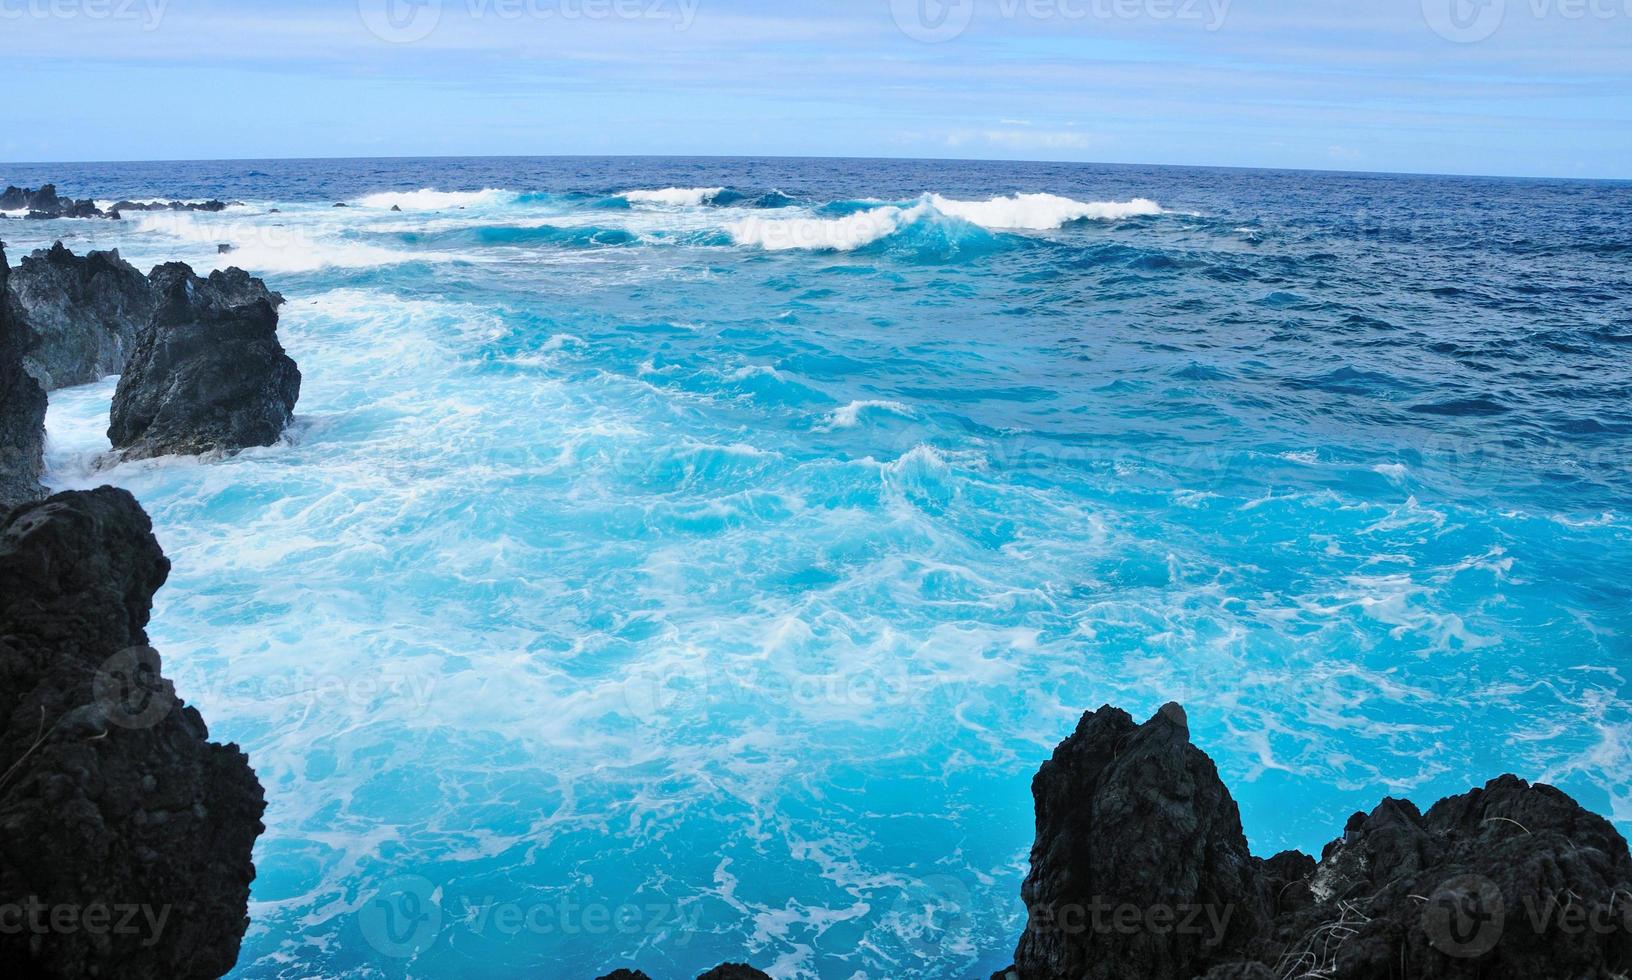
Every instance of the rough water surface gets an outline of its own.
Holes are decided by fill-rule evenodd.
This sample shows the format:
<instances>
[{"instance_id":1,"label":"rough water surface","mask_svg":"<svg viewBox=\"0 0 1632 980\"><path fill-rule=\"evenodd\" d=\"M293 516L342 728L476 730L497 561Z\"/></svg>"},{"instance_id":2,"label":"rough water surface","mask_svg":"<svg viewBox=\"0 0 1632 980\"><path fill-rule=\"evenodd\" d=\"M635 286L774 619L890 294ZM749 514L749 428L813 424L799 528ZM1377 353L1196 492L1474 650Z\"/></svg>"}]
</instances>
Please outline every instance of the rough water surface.
<instances>
[{"instance_id":1,"label":"rough water surface","mask_svg":"<svg viewBox=\"0 0 1632 980\"><path fill-rule=\"evenodd\" d=\"M1109 701L1142 716L1178 699L1238 800L1254 852L1309 848L1384 793L1430 802L1507 771L1552 783L1632 828L1632 721L1625 667L1632 644L1632 185L1028 164L754 160L486 159L0 166L0 184L54 182L76 197L238 200L227 211L0 223L10 256L62 239L74 251L114 247L141 269L179 258L201 271L238 264L283 293L281 337L305 378L286 442L212 462L167 458L98 469L113 380L51 393L47 481L56 489L114 482L139 496L174 567L150 631L179 692L252 757L269 799L239 977L591 976L633 962L660 978L746 958L780 979L983 975L1010 962L1032 821L1029 777L1085 710Z\"/></svg>"}]
</instances>

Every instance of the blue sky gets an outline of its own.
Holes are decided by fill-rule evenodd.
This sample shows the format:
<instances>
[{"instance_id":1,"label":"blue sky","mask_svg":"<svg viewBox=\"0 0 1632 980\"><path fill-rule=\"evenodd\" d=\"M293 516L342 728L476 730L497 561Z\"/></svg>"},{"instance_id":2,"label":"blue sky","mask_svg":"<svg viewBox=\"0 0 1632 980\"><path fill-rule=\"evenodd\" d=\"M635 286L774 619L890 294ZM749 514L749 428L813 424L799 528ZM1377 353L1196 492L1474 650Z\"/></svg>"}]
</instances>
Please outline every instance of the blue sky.
<instances>
[{"instance_id":1,"label":"blue sky","mask_svg":"<svg viewBox=\"0 0 1632 980\"><path fill-rule=\"evenodd\" d=\"M251 3L217 0L0 0L8 94L0 158L11 162L143 159L524 154L689 154L1004 158L1559 176L1632 177L1632 0L839 0L777 3L736 0L360 0Z\"/></svg>"}]
</instances>

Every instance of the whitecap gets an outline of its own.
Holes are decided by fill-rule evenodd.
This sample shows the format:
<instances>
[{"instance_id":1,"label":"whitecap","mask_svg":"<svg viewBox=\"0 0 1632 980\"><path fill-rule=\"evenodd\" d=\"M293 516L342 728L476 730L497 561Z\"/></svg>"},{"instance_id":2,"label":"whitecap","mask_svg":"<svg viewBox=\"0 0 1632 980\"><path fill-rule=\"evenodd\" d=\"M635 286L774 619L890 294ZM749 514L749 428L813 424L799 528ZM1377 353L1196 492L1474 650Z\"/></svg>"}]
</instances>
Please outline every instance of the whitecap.
<instances>
[{"instance_id":1,"label":"whitecap","mask_svg":"<svg viewBox=\"0 0 1632 980\"><path fill-rule=\"evenodd\" d=\"M630 190L619 195L631 203L640 203L679 207L690 206L700 206L725 191L724 187L699 188L685 188L671 187L657 190Z\"/></svg>"},{"instance_id":2,"label":"whitecap","mask_svg":"<svg viewBox=\"0 0 1632 980\"><path fill-rule=\"evenodd\" d=\"M1160 215L1166 212L1157 202L1142 197L1123 202L1084 202L1052 194L1039 193L994 197L985 201L963 201L946 198L934 193L926 198L942 214L960 218L990 230L1046 230L1058 228L1069 222L1081 220L1116 220L1131 217Z\"/></svg>"}]
</instances>

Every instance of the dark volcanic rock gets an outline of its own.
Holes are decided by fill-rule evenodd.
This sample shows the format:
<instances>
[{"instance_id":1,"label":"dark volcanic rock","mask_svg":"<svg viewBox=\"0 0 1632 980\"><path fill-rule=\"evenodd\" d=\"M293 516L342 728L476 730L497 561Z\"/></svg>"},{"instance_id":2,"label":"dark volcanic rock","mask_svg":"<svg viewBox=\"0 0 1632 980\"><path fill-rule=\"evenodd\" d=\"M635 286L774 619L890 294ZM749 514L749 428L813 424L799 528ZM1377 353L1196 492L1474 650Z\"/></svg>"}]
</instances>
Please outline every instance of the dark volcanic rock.
<instances>
[{"instance_id":1,"label":"dark volcanic rock","mask_svg":"<svg viewBox=\"0 0 1632 980\"><path fill-rule=\"evenodd\" d=\"M1408 801L1387 799L1370 814L1355 814L1340 839L1327 846L1318 867L1290 897L1294 907L1277 917L1250 950L1251 960L1264 968L1296 960L1311 974L1343 980L1392 980L1402 977L1442 980L1527 980L1544 977L1604 979L1623 975L1632 962L1632 860L1625 841L1607 821L1585 810L1558 789L1504 775L1471 792L1442 800L1423 815ZM1239 972L1215 970L1207 980L1255 976Z\"/></svg>"},{"instance_id":2,"label":"dark volcanic rock","mask_svg":"<svg viewBox=\"0 0 1632 980\"><path fill-rule=\"evenodd\" d=\"M1037 836L1023 893L1029 919L1012 968L993 976L1007 980L1192 980L1285 980L1296 976L1334 980L1528 980L1545 977L1611 980L1632 965L1632 855L1614 828L1554 788L1503 775L1479 790L1441 801L1423 815L1410 802L1388 799L1369 815L1357 813L1319 861L1291 851L1262 862L1248 855L1236 806L1204 753L1189 744L1182 708L1170 704L1143 726L1109 706L1087 716L1036 775Z\"/></svg>"},{"instance_id":3,"label":"dark volcanic rock","mask_svg":"<svg viewBox=\"0 0 1632 980\"><path fill-rule=\"evenodd\" d=\"M746 964L725 963L699 976L697 980L772 980L768 975Z\"/></svg>"},{"instance_id":4,"label":"dark volcanic rock","mask_svg":"<svg viewBox=\"0 0 1632 980\"><path fill-rule=\"evenodd\" d=\"M47 402L45 390L26 370L25 359L35 343L35 337L9 287L10 269L0 244L0 516L15 505L39 499L45 493L39 482L43 466L44 424Z\"/></svg>"},{"instance_id":5,"label":"dark volcanic rock","mask_svg":"<svg viewBox=\"0 0 1632 980\"><path fill-rule=\"evenodd\" d=\"M26 218L37 220L65 217L87 218L106 216L91 200L60 199L54 185L47 184L36 190L8 186L4 192L0 192L0 210L12 210L27 209Z\"/></svg>"},{"instance_id":6,"label":"dark volcanic rock","mask_svg":"<svg viewBox=\"0 0 1632 980\"><path fill-rule=\"evenodd\" d=\"M637 970L619 969L611 973L598 978L596 980L652 980L649 976L643 972Z\"/></svg>"},{"instance_id":7,"label":"dark volcanic rock","mask_svg":"<svg viewBox=\"0 0 1632 980\"><path fill-rule=\"evenodd\" d=\"M12 276L11 288L40 340L25 364L46 390L87 383L122 371L140 330L145 327L156 305L154 292L147 278L119 257L118 251L94 251L78 258L60 243L22 259Z\"/></svg>"},{"instance_id":8,"label":"dark volcanic rock","mask_svg":"<svg viewBox=\"0 0 1632 980\"><path fill-rule=\"evenodd\" d=\"M158 297L157 310L141 334L118 385L111 410L110 441L127 458L233 451L276 443L289 422L300 391L300 371L278 342L276 307L283 298L238 268L214 272L206 281L181 262L158 266L149 276Z\"/></svg>"},{"instance_id":9,"label":"dark volcanic rock","mask_svg":"<svg viewBox=\"0 0 1632 980\"><path fill-rule=\"evenodd\" d=\"M1016 953L1016 967L1023 980L1113 980L1194 976L1254 935L1265 913L1258 864L1249 853L1236 807L1209 757L1190 744L1183 708L1170 704L1142 726L1112 706L1084 716L1075 733L1058 747L1033 780L1037 827L1029 874L1021 892L1030 917ZM1152 929L1166 929L1162 939L1153 939Z\"/></svg>"},{"instance_id":10,"label":"dark volcanic rock","mask_svg":"<svg viewBox=\"0 0 1632 980\"><path fill-rule=\"evenodd\" d=\"M223 201L212 199L207 201L197 202L187 202L176 200L166 202L158 201L147 203L139 203L121 199L112 206L111 211L115 212L130 211L188 211L221 212L229 205Z\"/></svg>"},{"instance_id":11,"label":"dark volcanic rock","mask_svg":"<svg viewBox=\"0 0 1632 980\"><path fill-rule=\"evenodd\" d=\"M178 701L145 634L153 596L170 571L146 516L128 492L106 488L66 493L16 509L0 523L0 773L0 906L23 910L0 934L0 957L9 975L35 977L214 978L232 969L245 928L253 842L262 830L263 793L245 757L236 747L211 743L199 713Z\"/></svg>"}]
</instances>

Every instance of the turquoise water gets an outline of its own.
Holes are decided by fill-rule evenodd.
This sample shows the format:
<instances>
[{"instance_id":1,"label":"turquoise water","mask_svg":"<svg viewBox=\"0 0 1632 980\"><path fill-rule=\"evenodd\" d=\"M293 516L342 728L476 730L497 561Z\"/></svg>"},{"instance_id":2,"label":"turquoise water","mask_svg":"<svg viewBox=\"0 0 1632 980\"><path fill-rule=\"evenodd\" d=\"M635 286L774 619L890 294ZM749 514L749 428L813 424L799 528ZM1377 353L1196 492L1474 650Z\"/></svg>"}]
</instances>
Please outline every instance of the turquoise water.
<instances>
[{"instance_id":1,"label":"turquoise water","mask_svg":"<svg viewBox=\"0 0 1632 980\"><path fill-rule=\"evenodd\" d=\"M54 486L127 486L147 507L174 566L151 631L180 692L250 754L270 800L239 977L592 976L633 960L659 979L747 958L779 978L972 977L1006 964L1022 921L1018 893L1032 831L1029 777L1082 711L1110 701L1142 717L1176 698L1237 797L1254 850L1315 849L1387 793L1427 802L1505 771L1552 782L1629 827L1632 724L1624 667L1632 642L1632 361L1632 189L1628 185L1046 165L747 160L436 160L2 167L1 182L53 180L76 196L220 196L246 202L223 213L0 224L11 257L59 237L76 250L116 246L143 270L164 259L246 267L287 296L280 332L306 379L288 443L221 461L100 462L112 381L52 394L49 463Z\"/></svg>"}]
</instances>

